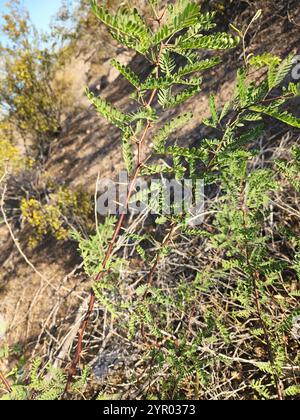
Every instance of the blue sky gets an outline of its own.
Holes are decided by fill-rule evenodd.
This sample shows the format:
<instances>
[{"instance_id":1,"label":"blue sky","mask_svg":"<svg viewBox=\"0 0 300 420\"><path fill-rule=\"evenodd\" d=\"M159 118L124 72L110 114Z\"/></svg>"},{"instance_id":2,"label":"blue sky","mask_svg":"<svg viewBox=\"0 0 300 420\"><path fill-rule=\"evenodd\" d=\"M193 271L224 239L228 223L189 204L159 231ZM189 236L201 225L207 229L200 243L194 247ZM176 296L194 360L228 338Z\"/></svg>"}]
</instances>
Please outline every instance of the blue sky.
<instances>
[{"instance_id":1,"label":"blue sky","mask_svg":"<svg viewBox=\"0 0 300 420\"><path fill-rule=\"evenodd\" d=\"M31 17L31 19L38 29L43 30L47 30L52 17L59 9L61 5L62 1L60 0L21 0L22 3L29 12ZM5 10L5 5L7 2L7 0L0 0L0 16Z\"/></svg>"}]
</instances>

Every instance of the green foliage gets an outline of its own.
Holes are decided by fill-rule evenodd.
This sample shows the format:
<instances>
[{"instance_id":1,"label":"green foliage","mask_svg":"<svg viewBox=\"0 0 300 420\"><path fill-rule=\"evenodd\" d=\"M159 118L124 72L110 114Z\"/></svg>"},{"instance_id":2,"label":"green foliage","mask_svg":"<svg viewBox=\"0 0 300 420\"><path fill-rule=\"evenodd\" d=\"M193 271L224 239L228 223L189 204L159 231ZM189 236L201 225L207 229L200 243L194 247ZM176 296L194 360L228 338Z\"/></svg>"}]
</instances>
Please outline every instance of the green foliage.
<instances>
[{"instance_id":1,"label":"green foliage","mask_svg":"<svg viewBox=\"0 0 300 420\"><path fill-rule=\"evenodd\" d=\"M143 191L134 191L126 198L148 204L147 210L156 214L155 227L149 226L146 216L119 229L124 219L108 217L97 227L95 233L84 235L73 229L71 236L78 244L86 274L95 280L91 286L98 306L105 313L104 334L110 319L110 335L126 344L125 352L132 351L135 368L116 380L133 384L140 398L181 399L245 398L270 400L299 396L299 381L293 371L300 366L296 349L298 340L293 333L295 318L299 312L299 301L300 249L297 229L288 235L283 232L286 227L280 212L288 210L294 218L297 210L280 204L274 212L274 202L281 192L279 180L283 179L295 189L294 194L300 194L300 154L298 146L292 150L292 157L274 161L264 151L262 160L259 149L265 140L266 116L294 128L300 128L299 119L288 111L289 100L299 95L299 85L283 86L292 62L291 56L284 60L270 54L248 58L237 73L236 88L230 100L219 109L218 93L211 93L209 101L210 116L202 123L214 129L205 131L208 138L202 138L202 125L197 144L193 146L167 143L182 129L187 128L193 117L192 112L174 113L166 120L164 110L181 105L187 107L187 101L201 90L202 73L220 63L220 57L200 59L196 49L220 50L236 47L239 40L230 34L215 32L215 14L203 13L197 1L179 0L168 6L161 16L158 1L149 1L153 15L151 28L136 9L121 5L113 12L93 0L92 7L95 14L119 43L142 55L151 70L150 76L144 79L116 60L111 63L135 89L128 101L130 112L121 110L87 90L87 96L100 115L121 131L124 163L132 180L141 175L160 177L164 174L174 175L177 181L190 177L193 193L195 181L201 177L206 183L206 193L210 199L203 224L194 227L189 210L184 209L178 214L163 214L164 205L163 186L154 185ZM69 234L69 230L64 224L64 212L69 211L67 191L61 191L61 198L52 195L52 201L44 206L36 200L22 201L23 217L35 228L38 235L53 234L57 237ZM41 363L37 360L33 365L29 387L16 382L9 398L24 399L34 391L39 399L61 399L66 381L65 372L48 366L46 375L41 375ZM105 380L98 399L115 393L116 386ZM80 381L73 385L73 392L81 391L89 374L85 370ZM69 204L74 209L84 207L78 200ZM256 79L252 73L258 70L265 70ZM149 193L155 193L156 201L149 200ZM260 10L251 23L260 17ZM289 224L299 226L293 219ZM137 262L133 268L129 261Z\"/></svg>"},{"instance_id":2,"label":"green foliage","mask_svg":"<svg viewBox=\"0 0 300 420\"><path fill-rule=\"evenodd\" d=\"M163 107L164 108L172 108L177 106L184 102L193 97L198 93L199 93L201 89L201 85L197 85L186 88L179 93L168 99L162 101L160 97L160 103Z\"/></svg>"},{"instance_id":3,"label":"green foliage","mask_svg":"<svg viewBox=\"0 0 300 420\"><path fill-rule=\"evenodd\" d=\"M176 45L176 49L180 51L181 50L206 49L211 50L225 50L229 48L233 48L237 46L240 38L235 38L230 35L226 33L218 33L213 35L206 35L200 36L194 39L193 38L188 40L183 39Z\"/></svg>"},{"instance_id":4,"label":"green foliage","mask_svg":"<svg viewBox=\"0 0 300 420\"><path fill-rule=\"evenodd\" d=\"M122 140L123 158L127 170L129 174L132 172L134 165L134 159L132 147L131 138L132 136L129 130L124 133Z\"/></svg>"},{"instance_id":5,"label":"green foliage","mask_svg":"<svg viewBox=\"0 0 300 420\"><path fill-rule=\"evenodd\" d=\"M144 53L149 47L150 30L146 25L136 9L131 10L125 7L121 7L113 16L104 6L100 6L96 0L91 1L92 8L97 18L105 24L110 30L112 36L120 43L134 49L139 52Z\"/></svg>"},{"instance_id":6,"label":"green foliage","mask_svg":"<svg viewBox=\"0 0 300 420\"><path fill-rule=\"evenodd\" d=\"M12 385L12 391L4 395L0 400L25 400L48 401L60 400L63 395L67 381L64 372L60 369L49 365L45 367L46 372L42 373L42 359L35 359L32 363L32 365L28 381L24 381L24 383L16 383ZM72 385L72 391L74 394L82 392L87 382L88 370L89 369L85 368L80 379Z\"/></svg>"},{"instance_id":7,"label":"green foliage","mask_svg":"<svg viewBox=\"0 0 300 420\"><path fill-rule=\"evenodd\" d=\"M128 279L116 274L125 261L105 252L113 234L113 221L109 218L96 235L85 240L78 238L87 274L94 276L99 272L104 274L100 282L94 283L94 292L100 306L105 308L118 325L118 335L139 343L139 355L149 376L159 378L159 398L199 398L215 392L214 365L229 372L229 383L240 375L249 375L246 392L254 398L269 399L280 397L285 366L288 362L286 334L291 328L282 329L283 322L288 323L297 309L289 293L288 302L283 303L282 279L288 267L298 267L297 255L293 261L284 261L274 252L270 252L272 240L265 225L270 215L270 200L279 190L274 167L260 168L254 163L257 158L257 144L265 129L265 115L299 129L299 120L286 110L288 101L299 94L298 85L291 83L288 88L281 86L291 67L292 57L283 60L270 54L245 59L245 65L238 70L236 88L231 100L218 110L217 94L211 94L209 101L211 116L202 122L215 129L213 137L201 139L196 147L181 147L176 144L166 145L169 138L188 125L193 116L190 112L174 117L157 128L164 110L184 103L200 91L202 82L201 73L219 64L221 59L215 56L201 61L195 49L218 50L236 47L238 39L227 33L214 33L214 14L202 12L197 1L179 0L167 8L160 19L156 2L150 2L158 26L147 27L137 11L121 7L114 15L93 1L93 8L97 16L109 29L116 40L143 55L153 65L153 72L144 80L130 69L113 60L113 64L137 91L132 96L137 104L137 109L129 114L115 108L104 99L96 98L88 91L88 96L100 114L123 132L123 156L129 174L149 175L174 174L177 180L181 180L188 174L194 181L201 176L212 190L218 193L211 206L209 223L194 230L189 223L189 214L183 211L178 215L161 215L164 199L161 185L135 193L129 200L141 201L157 213L157 232L165 232L164 240L158 242L137 232L130 236L134 254L147 266L149 275L143 276L128 288ZM208 265L202 262L201 269L193 274L193 266L189 263L188 275L182 266L177 277L168 283L155 272L161 260L176 261L180 253L172 255L173 232L180 236L197 238L199 246L205 246L204 259L213 257ZM299 153L295 150L293 163L277 162L277 168L299 188L294 175L299 172ZM141 159L142 145L150 129L152 148L145 160ZM236 363L253 365L254 375L245 367L238 374ZM257 80L252 77L253 71L266 68L267 72ZM286 395L297 395L298 388L286 386ZM159 199L155 206L148 197L154 191ZM138 159L134 161L133 147L138 147ZM108 256L108 264L102 267L100 262ZM241 358L235 358L235 353L241 350ZM251 23L261 15L258 11ZM182 61L178 65L178 54ZM276 299L272 289L277 291ZM275 299L280 302L276 307Z\"/></svg>"},{"instance_id":8,"label":"green foliage","mask_svg":"<svg viewBox=\"0 0 300 420\"><path fill-rule=\"evenodd\" d=\"M190 63L185 66L179 68L177 74L178 77L182 77L190 74L193 73L209 69L214 67L219 64L220 64L221 61L219 57L214 57L214 58L198 61L200 62Z\"/></svg>"},{"instance_id":9,"label":"green foliage","mask_svg":"<svg viewBox=\"0 0 300 420\"><path fill-rule=\"evenodd\" d=\"M269 91L281 84L285 78L290 72L292 68L293 62L293 57L292 55L288 57L283 61L278 57L271 54L263 54L265 55L252 57L250 60L250 64L256 67L260 68L267 67L268 71L268 81Z\"/></svg>"},{"instance_id":10,"label":"green foliage","mask_svg":"<svg viewBox=\"0 0 300 420\"><path fill-rule=\"evenodd\" d=\"M216 128L219 121L219 117L217 111L215 100L216 99L214 95L210 95L210 102L209 100L211 115L211 120L208 119L203 121L206 125ZM221 117L220 119L222 119Z\"/></svg>"},{"instance_id":11,"label":"green foliage","mask_svg":"<svg viewBox=\"0 0 300 420\"><path fill-rule=\"evenodd\" d=\"M82 238L78 232L74 231L72 233L72 238L76 240L79 244L79 249L84 261L85 270L88 275L92 277L98 273L101 268L100 265L103 258L105 254L105 247L107 243L111 240L114 230L115 218L106 218L104 225L99 225L97 230L97 234L88 238Z\"/></svg>"},{"instance_id":12,"label":"green foliage","mask_svg":"<svg viewBox=\"0 0 300 420\"><path fill-rule=\"evenodd\" d=\"M88 90L87 91L87 96L88 98L95 107L100 114L110 122L115 125L119 128L123 129L125 127L125 123L128 121L128 117L118 109L112 106L109 102L104 99L98 98L95 97L93 93Z\"/></svg>"},{"instance_id":13,"label":"green foliage","mask_svg":"<svg viewBox=\"0 0 300 420\"><path fill-rule=\"evenodd\" d=\"M179 129L184 126L193 118L193 114L191 113L186 113L173 119L166 125L161 129L160 129L156 135L153 140L155 150L159 153L164 153L165 147L165 142L171 134L175 132Z\"/></svg>"},{"instance_id":14,"label":"green foliage","mask_svg":"<svg viewBox=\"0 0 300 420\"><path fill-rule=\"evenodd\" d=\"M286 396L291 397L295 397L299 395L300 393L300 386L292 386L285 389L285 392Z\"/></svg>"},{"instance_id":15,"label":"green foliage","mask_svg":"<svg viewBox=\"0 0 300 420\"><path fill-rule=\"evenodd\" d=\"M291 156L289 161L288 162L283 160L277 160L276 162L278 169L280 172L289 182L295 189L299 194L300 192L300 179L299 175L300 171L300 148L297 146L291 150Z\"/></svg>"},{"instance_id":16,"label":"green foliage","mask_svg":"<svg viewBox=\"0 0 300 420\"><path fill-rule=\"evenodd\" d=\"M179 0L175 5L171 5L168 10L169 14L166 23L160 27L160 28L157 32L153 37L151 45L156 45L161 43L165 40L173 37L177 33L185 29L195 26L199 22L200 14L200 8L196 3L184 0Z\"/></svg>"},{"instance_id":17,"label":"green foliage","mask_svg":"<svg viewBox=\"0 0 300 420\"><path fill-rule=\"evenodd\" d=\"M138 76L128 67L123 65L116 60L114 58L111 62L114 67L136 88L140 88L139 87L141 83Z\"/></svg>"},{"instance_id":18,"label":"green foliage","mask_svg":"<svg viewBox=\"0 0 300 420\"><path fill-rule=\"evenodd\" d=\"M156 124L158 120L155 109L152 105L152 100L146 99L147 92L152 90L152 96L157 94L160 105L164 108L175 107L198 93L201 89L201 80L200 73L218 65L221 61L219 57L212 57L201 61L196 54L191 54L191 49L225 49L235 46L237 41L227 34L204 35L200 32L214 28L214 14L201 12L200 6L194 1L181 0L168 7L161 23L156 31L146 25L136 9L131 10L123 5L113 14L103 6L93 0L92 7L95 14L108 28L115 39L120 43L135 50L147 58L157 69L144 81L128 67L113 59L112 63L137 91L133 96L141 107L129 115L116 108L104 98L96 97L88 89L86 94L99 113L99 114L123 131L123 154L126 168L130 174L134 168L132 146L137 141L136 137L143 128L143 124ZM157 133L154 138L155 150L162 151L164 142L171 133L188 123L191 116L187 114L173 120ZM185 57L186 64L178 66L175 60L177 53ZM155 3L150 3L155 14L157 14ZM193 47L186 45L193 42ZM178 92L178 86L183 87ZM172 93L175 88L177 93Z\"/></svg>"},{"instance_id":19,"label":"green foliage","mask_svg":"<svg viewBox=\"0 0 300 420\"><path fill-rule=\"evenodd\" d=\"M257 380L253 380L251 384L251 386L257 393L261 399L266 400L270 400L271 398L270 391L269 393L268 387L262 384L262 380L256 381Z\"/></svg>"},{"instance_id":20,"label":"green foliage","mask_svg":"<svg viewBox=\"0 0 300 420\"><path fill-rule=\"evenodd\" d=\"M300 128L300 119L296 117L290 113L286 111L281 111L276 107L267 107L255 106L250 108L250 109L260 113L265 114L285 123L291 126L291 127Z\"/></svg>"}]
</instances>

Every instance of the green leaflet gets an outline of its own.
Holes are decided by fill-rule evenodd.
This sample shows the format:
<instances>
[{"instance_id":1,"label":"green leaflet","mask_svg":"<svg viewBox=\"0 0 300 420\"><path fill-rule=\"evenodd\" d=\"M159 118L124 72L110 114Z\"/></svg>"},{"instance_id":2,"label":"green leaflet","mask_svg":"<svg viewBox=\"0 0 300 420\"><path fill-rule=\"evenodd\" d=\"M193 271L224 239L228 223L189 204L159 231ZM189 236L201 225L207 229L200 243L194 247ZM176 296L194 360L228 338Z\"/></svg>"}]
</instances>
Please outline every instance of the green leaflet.
<instances>
[{"instance_id":1,"label":"green leaflet","mask_svg":"<svg viewBox=\"0 0 300 420\"><path fill-rule=\"evenodd\" d=\"M300 180L299 176L300 170L300 147L294 147L291 151L291 158L287 163L283 160L276 160L276 164L278 169L282 174L289 182L298 193L300 193ZM297 273L300 279L300 262L299 253L297 253L295 259L295 264L294 268Z\"/></svg>"},{"instance_id":2,"label":"green leaflet","mask_svg":"<svg viewBox=\"0 0 300 420\"><path fill-rule=\"evenodd\" d=\"M158 118L157 114L155 109L150 108L152 107L147 107L145 108L140 108L135 111L135 112L128 114L127 115L128 119L130 123L137 121L144 120L152 121L156 121Z\"/></svg>"},{"instance_id":3,"label":"green leaflet","mask_svg":"<svg viewBox=\"0 0 300 420\"><path fill-rule=\"evenodd\" d=\"M216 66L221 63L221 58L217 57L212 58L204 60L190 64L188 64L184 67L180 67L178 71L176 76L179 77L185 76L195 72L197 72L209 69Z\"/></svg>"},{"instance_id":4,"label":"green leaflet","mask_svg":"<svg viewBox=\"0 0 300 420\"><path fill-rule=\"evenodd\" d=\"M154 36L151 43L153 47L166 39L171 37L182 30L196 24L200 15L200 10L199 6L194 2L183 0L179 0L175 6L169 8L170 15L168 20L166 24L162 26L159 30Z\"/></svg>"},{"instance_id":5,"label":"green leaflet","mask_svg":"<svg viewBox=\"0 0 300 420\"><path fill-rule=\"evenodd\" d=\"M211 94L210 97L209 102L211 114L211 123L207 125L210 125L215 128L216 128L217 124L219 120L218 113L217 114L216 100L215 95Z\"/></svg>"},{"instance_id":6,"label":"green leaflet","mask_svg":"<svg viewBox=\"0 0 300 420\"><path fill-rule=\"evenodd\" d=\"M116 217L106 217L104 223L97 226L97 232L93 235L89 236L88 238L84 238L79 232L75 231L72 232L72 238L78 242L79 249L81 253L84 263L85 272L91 277L95 276L99 271L99 267L105 255L107 242L110 241L113 235L116 221ZM108 265L111 269L115 269L114 265L117 261L113 262L109 261Z\"/></svg>"},{"instance_id":7,"label":"green leaflet","mask_svg":"<svg viewBox=\"0 0 300 420\"><path fill-rule=\"evenodd\" d=\"M115 15L112 15L109 10L102 6L98 5L97 0L91 0L92 9L100 21L110 28L111 32L115 39L129 47L130 47L143 54L149 47L151 36L150 28L148 28L139 14L136 9L132 10L122 7L117 11Z\"/></svg>"},{"instance_id":8,"label":"green leaflet","mask_svg":"<svg viewBox=\"0 0 300 420\"><path fill-rule=\"evenodd\" d=\"M182 127L193 118L193 114L191 113L187 113L173 119L168 123L161 129L159 131L156 135L153 140L154 147L157 152L160 153L164 153L164 147L166 139L175 131Z\"/></svg>"},{"instance_id":9,"label":"green leaflet","mask_svg":"<svg viewBox=\"0 0 300 420\"><path fill-rule=\"evenodd\" d=\"M197 86L202 82L202 78L196 77L192 77L189 79L184 79L180 78L177 74L169 76L156 78L152 76L147 79L140 87L141 91L150 90L165 90L169 88L173 85L180 85Z\"/></svg>"},{"instance_id":10,"label":"green leaflet","mask_svg":"<svg viewBox=\"0 0 300 420\"><path fill-rule=\"evenodd\" d=\"M271 398L270 390L269 390L267 386L264 385L262 380L256 381L258 380L252 380L250 385L258 394L263 400L270 400Z\"/></svg>"},{"instance_id":11,"label":"green leaflet","mask_svg":"<svg viewBox=\"0 0 300 420\"><path fill-rule=\"evenodd\" d=\"M128 116L118 109L112 106L109 102L104 99L95 97L95 95L88 89L87 88L86 93L88 98L95 107L100 114L110 122L119 128L123 130L125 126L129 119Z\"/></svg>"},{"instance_id":12,"label":"green leaflet","mask_svg":"<svg viewBox=\"0 0 300 420\"><path fill-rule=\"evenodd\" d=\"M249 82L247 78L246 68L240 68L237 73L237 87L236 98L239 102L238 105L242 107L246 107L250 105L258 103L262 100L268 95L269 91L269 85L267 80L263 80L258 86L255 82Z\"/></svg>"},{"instance_id":13,"label":"green leaflet","mask_svg":"<svg viewBox=\"0 0 300 420\"><path fill-rule=\"evenodd\" d=\"M224 106L221 112L219 119L220 122L227 116L231 109L232 103L231 105L230 101L227 101L224 105Z\"/></svg>"},{"instance_id":14,"label":"green leaflet","mask_svg":"<svg viewBox=\"0 0 300 420\"><path fill-rule=\"evenodd\" d=\"M270 116L291 126L296 128L300 128L300 119L294 116L287 111L281 111L277 108L258 106L254 106L249 109L269 116Z\"/></svg>"},{"instance_id":15,"label":"green leaflet","mask_svg":"<svg viewBox=\"0 0 300 420\"><path fill-rule=\"evenodd\" d=\"M150 76L140 87L141 90L151 90L162 89L167 88L174 84L174 79L172 76L155 78L154 76Z\"/></svg>"},{"instance_id":16,"label":"green leaflet","mask_svg":"<svg viewBox=\"0 0 300 420\"><path fill-rule=\"evenodd\" d=\"M180 50L202 49L221 50L226 49L233 48L237 46L239 42L239 38L226 33L217 33L212 35L204 35L198 36L189 40L185 40L180 42L176 45L176 49Z\"/></svg>"},{"instance_id":17,"label":"green leaflet","mask_svg":"<svg viewBox=\"0 0 300 420\"><path fill-rule=\"evenodd\" d=\"M132 147L130 130L127 130L124 134L122 138L122 145L123 159L127 170L129 174L133 171L134 161L134 157Z\"/></svg>"},{"instance_id":18,"label":"green leaflet","mask_svg":"<svg viewBox=\"0 0 300 420\"><path fill-rule=\"evenodd\" d=\"M296 386L291 386L285 389L285 395L290 397L294 397L300 395L300 385L294 385Z\"/></svg>"},{"instance_id":19,"label":"green leaflet","mask_svg":"<svg viewBox=\"0 0 300 420\"><path fill-rule=\"evenodd\" d=\"M0 400L32 400L32 399L40 401L58 400L63 395L67 380L66 376L62 369L56 368L51 365L44 366L44 372L42 368L42 361L39 357L32 361L32 366L30 372L30 377L26 386L17 383L13 385L11 393L7 394L3 397ZM89 372L87 368L84 368L80 379L72 384L71 389L76 392L76 391L81 392L85 385L86 384Z\"/></svg>"},{"instance_id":20,"label":"green leaflet","mask_svg":"<svg viewBox=\"0 0 300 420\"><path fill-rule=\"evenodd\" d=\"M276 67L280 64L282 60L278 57L273 55L274 54L267 53L265 54L252 57L251 58L249 61L249 64L258 68L261 68L265 66L270 67L274 66Z\"/></svg>"},{"instance_id":21,"label":"green leaflet","mask_svg":"<svg viewBox=\"0 0 300 420\"><path fill-rule=\"evenodd\" d=\"M122 64L115 59L113 59L112 58L111 63L135 88L139 89L141 83L138 76L127 66L122 65Z\"/></svg>"},{"instance_id":22,"label":"green leaflet","mask_svg":"<svg viewBox=\"0 0 300 420\"><path fill-rule=\"evenodd\" d=\"M283 61L278 57L269 53L258 56L252 57L249 61L250 65L260 68L267 66L268 70L268 82L269 90L273 89L282 83L285 78L290 72L292 68L293 64L293 60L294 56L290 55Z\"/></svg>"},{"instance_id":23,"label":"green leaflet","mask_svg":"<svg viewBox=\"0 0 300 420\"><path fill-rule=\"evenodd\" d=\"M172 97L172 93L171 88L166 88L168 89L160 89L158 93L158 100L159 104L163 107L164 110L167 107L170 102Z\"/></svg>"},{"instance_id":24,"label":"green leaflet","mask_svg":"<svg viewBox=\"0 0 300 420\"><path fill-rule=\"evenodd\" d=\"M163 105L162 103L162 106L169 108L174 107L182 103L191 98L202 90L200 85L196 85L187 88L182 91L174 96L168 101Z\"/></svg>"},{"instance_id":25,"label":"green leaflet","mask_svg":"<svg viewBox=\"0 0 300 420\"><path fill-rule=\"evenodd\" d=\"M174 71L176 67L175 58L171 55L169 51L166 50L161 56L159 61L160 69L167 77L171 77L173 72Z\"/></svg>"},{"instance_id":26,"label":"green leaflet","mask_svg":"<svg viewBox=\"0 0 300 420\"><path fill-rule=\"evenodd\" d=\"M293 56L288 56L282 63L278 65L273 65L269 66L268 83L269 81L269 90L271 90L281 84L285 78L290 72L292 68L293 64Z\"/></svg>"},{"instance_id":27,"label":"green leaflet","mask_svg":"<svg viewBox=\"0 0 300 420\"><path fill-rule=\"evenodd\" d=\"M152 175L167 173L171 173L173 172L173 168L165 163L164 164L150 165L145 166L142 170L141 173L142 176L147 175L147 176Z\"/></svg>"},{"instance_id":28,"label":"green leaflet","mask_svg":"<svg viewBox=\"0 0 300 420\"><path fill-rule=\"evenodd\" d=\"M190 148L186 147L186 148L175 145L176 146L168 146L166 150L166 154L169 155L177 157L183 157L187 159L191 159L195 160L204 158L206 155L206 151L202 148L192 147Z\"/></svg>"},{"instance_id":29,"label":"green leaflet","mask_svg":"<svg viewBox=\"0 0 300 420\"><path fill-rule=\"evenodd\" d=\"M295 97L300 95L300 83L294 83L290 82L288 88L288 92L292 93Z\"/></svg>"}]
</instances>

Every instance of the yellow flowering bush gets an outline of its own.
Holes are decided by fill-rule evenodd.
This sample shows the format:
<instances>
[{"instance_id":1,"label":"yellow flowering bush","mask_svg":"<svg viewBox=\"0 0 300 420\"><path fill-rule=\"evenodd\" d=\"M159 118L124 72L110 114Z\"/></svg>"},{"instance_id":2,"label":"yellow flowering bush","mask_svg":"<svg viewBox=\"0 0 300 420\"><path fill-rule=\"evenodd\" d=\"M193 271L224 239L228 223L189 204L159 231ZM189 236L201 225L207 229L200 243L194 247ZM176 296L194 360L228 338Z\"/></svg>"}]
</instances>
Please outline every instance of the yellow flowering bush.
<instances>
[{"instance_id":1,"label":"yellow flowering bush","mask_svg":"<svg viewBox=\"0 0 300 420\"><path fill-rule=\"evenodd\" d=\"M73 191L65 187L59 187L57 191L50 195L50 203L44 203L34 198L27 199L23 199L21 203L21 211L23 219L29 224L32 229L30 233L30 237L29 242L31 247L37 246L46 235L50 235L60 241L67 240L72 229L73 225L80 224L81 221L88 224L88 220L92 210L92 202L88 194L84 192L82 188Z\"/></svg>"},{"instance_id":2,"label":"yellow flowering bush","mask_svg":"<svg viewBox=\"0 0 300 420\"><path fill-rule=\"evenodd\" d=\"M0 177L2 177L5 171L9 171L13 170L16 171L20 169L25 166L26 160L21 154L17 147L12 143L11 138L11 134L10 130L11 128L7 122L2 121L0 124Z\"/></svg>"}]
</instances>

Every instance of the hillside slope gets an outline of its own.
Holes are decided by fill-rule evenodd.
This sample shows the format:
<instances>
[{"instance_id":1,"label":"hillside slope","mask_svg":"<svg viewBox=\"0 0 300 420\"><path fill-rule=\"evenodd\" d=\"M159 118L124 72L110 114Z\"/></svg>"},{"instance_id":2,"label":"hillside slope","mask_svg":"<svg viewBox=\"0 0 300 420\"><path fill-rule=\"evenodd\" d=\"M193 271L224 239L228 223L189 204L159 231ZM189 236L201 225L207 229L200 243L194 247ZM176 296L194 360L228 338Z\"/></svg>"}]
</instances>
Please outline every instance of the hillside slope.
<instances>
[{"instance_id":1,"label":"hillside slope","mask_svg":"<svg viewBox=\"0 0 300 420\"><path fill-rule=\"evenodd\" d=\"M27 248L22 239L22 232L18 231L16 226L12 226L21 249L26 253L27 263L18 250L6 226L2 225L0 232L1 241L0 246L0 293L1 305L0 312L9 326L5 338L10 345L18 344L27 349L29 355L35 349L51 355L50 360L57 363L58 356L69 360L70 350L76 329L85 308L85 301L91 281L82 273L80 257L73 243L56 244L54 240L43 244L33 251ZM86 55L70 66L71 71L78 72L76 86L83 92L78 95L79 108L66 117L61 134L53 143L44 169L56 183L73 187L81 185L93 196L97 177L115 179L118 173L122 169L119 132L101 119L85 98L83 93L85 86L78 87L78 81L86 81L95 93L99 92L111 102L124 110L129 111L133 105L127 99L131 91L128 83L109 69L109 62L105 62L101 67L101 74L90 74ZM242 13L237 10L235 25L240 27L250 20L258 7L262 7L264 18L259 25L253 27L248 42L250 46L248 52L257 54L269 52L285 57L291 52L299 54L300 24L297 19L300 14L300 5L297 1L282 2L256 1L250 6L244 5ZM242 58L240 49L224 54L222 66L206 75L201 92L184 107L184 111L192 110L195 116L193 122L176 135L176 139L183 144L196 144L208 133L200 127L201 123L209 114L208 91L215 91L218 95L219 106L224 104L233 93L237 66ZM270 128L265 141L279 145L288 132L290 142L296 142L298 134L287 129L278 123ZM133 69L141 69L145 75L150 71L142 67L139 58L122 51L118 58L124 63L130 63ZM295 104L295 113L299 113L299 104Z\"/></svg>"}]
</instances>

